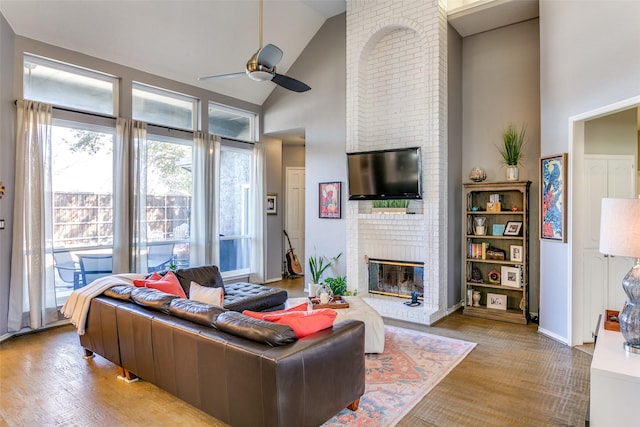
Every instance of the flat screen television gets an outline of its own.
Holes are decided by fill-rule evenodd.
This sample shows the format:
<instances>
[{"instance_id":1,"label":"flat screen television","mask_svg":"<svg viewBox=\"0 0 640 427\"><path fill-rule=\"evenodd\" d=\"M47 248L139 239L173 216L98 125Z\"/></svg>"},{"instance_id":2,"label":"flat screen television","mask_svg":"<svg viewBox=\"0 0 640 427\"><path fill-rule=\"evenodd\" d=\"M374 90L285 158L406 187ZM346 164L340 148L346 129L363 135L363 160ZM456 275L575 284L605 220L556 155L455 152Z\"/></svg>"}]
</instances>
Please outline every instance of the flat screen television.
<instances>
[{"instance_id":1,"label":"flat screen television","mask_svg":"<svg viewBox=\"0 0 640 427\"><path fill-rule=\"evenodd\" d=\"M421 158L420 147L387 150L347 153L348 167L348 178L349 200L411 199L421 199Z\"/></svg>"}]
</instances>

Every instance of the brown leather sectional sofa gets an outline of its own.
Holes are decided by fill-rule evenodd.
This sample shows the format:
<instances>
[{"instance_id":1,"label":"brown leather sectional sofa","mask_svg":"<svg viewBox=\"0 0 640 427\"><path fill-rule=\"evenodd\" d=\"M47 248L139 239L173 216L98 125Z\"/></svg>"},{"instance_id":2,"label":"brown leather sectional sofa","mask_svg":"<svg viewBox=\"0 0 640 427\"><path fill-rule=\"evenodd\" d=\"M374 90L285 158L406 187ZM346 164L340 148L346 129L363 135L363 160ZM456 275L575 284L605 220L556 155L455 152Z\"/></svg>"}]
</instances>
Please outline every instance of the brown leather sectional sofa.
<instances>
[{"instance_id":1,"label":"brown leather sectional sofa","mask_svg":"<svg viewBox=\"0 0 640 427\"><path fill-rule=\"evenodd\" d=\"M154 384L232 426L318 426L346 407L355 410L364 391L365 379L364 352L364 323L357 321L345 321L301 339L297 340L288 326L271 324L237 313L174 297L155 290L120 287L93 299L88 313L85 334L79 338L87 356L98 353L118 366L122 375L129 379L138 377Z\"/></svg>"}]
</instances>

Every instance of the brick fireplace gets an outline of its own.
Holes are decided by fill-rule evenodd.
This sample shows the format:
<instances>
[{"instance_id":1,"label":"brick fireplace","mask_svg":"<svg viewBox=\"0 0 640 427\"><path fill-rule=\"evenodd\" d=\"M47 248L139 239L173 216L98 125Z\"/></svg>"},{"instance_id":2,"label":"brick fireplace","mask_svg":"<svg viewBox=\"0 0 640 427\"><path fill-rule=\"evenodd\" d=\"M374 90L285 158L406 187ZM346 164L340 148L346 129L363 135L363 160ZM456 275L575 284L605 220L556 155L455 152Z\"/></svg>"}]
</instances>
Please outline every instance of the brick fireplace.
<instances>
[{"instance_id":1,"label":"brick fireplace","mask_svg":"<svg viewBox=\"0 0 640 427\"><path fill-rule=\"evenodd\" d=\"M447 300L447 220L447 29L446 4L438 0L427 2L423 0L381 1L347 0L347 152L420 146L422 154L422 200L411 201L407 215L372 214L370 201L348 201L346 210L347 236L347 274L349 285L383 316L423 324L431 324L446 314ZM412 260L423 265L422 289L423 303L418 307L407 307L405 296L393 296L368 290L368 259Z\"/></svg>"}]
</instances>

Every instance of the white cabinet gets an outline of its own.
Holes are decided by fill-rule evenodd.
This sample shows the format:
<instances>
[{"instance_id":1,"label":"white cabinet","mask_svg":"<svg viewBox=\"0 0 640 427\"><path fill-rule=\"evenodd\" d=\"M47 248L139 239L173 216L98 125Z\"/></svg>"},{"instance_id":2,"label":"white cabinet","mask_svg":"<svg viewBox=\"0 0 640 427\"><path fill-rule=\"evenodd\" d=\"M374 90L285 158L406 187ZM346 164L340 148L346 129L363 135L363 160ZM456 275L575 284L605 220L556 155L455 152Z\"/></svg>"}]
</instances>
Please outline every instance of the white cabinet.
<instances>
[{"instance_id":1,"label":"white cabinet","mask_svg":"<svg viewBox=\"0 0 640 427\"><path fill-rule=\"evenodd\" d=\"M637 427L639 422L638 418L640 399L640 354L628 353L622 348L624 340L620 332L601 329L598 336L591 367L590 402L590 427Z\"/></svg>"}]
</instances>

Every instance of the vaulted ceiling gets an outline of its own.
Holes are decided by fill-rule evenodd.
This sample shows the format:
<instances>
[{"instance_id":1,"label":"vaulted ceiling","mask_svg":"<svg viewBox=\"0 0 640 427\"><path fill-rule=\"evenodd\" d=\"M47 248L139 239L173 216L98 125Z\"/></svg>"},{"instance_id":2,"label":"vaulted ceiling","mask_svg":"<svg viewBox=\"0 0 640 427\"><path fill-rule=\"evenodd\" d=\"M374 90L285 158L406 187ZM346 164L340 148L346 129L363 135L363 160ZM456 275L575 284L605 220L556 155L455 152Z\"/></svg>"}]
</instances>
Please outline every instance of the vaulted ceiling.
<instances>
[{"instance_id":1,"label":"vaulted ceiling","mask_svg":"<svg viewBox=\"0 0 640 427\"><path fill-rule=\"evenodd\" d=\"M0 10L16 34L103 59L260 105L277 85L271 82L255 82L244 76L232 79L205 81L196 80L201 76L243 72L247 60L259 49L259 1L253 0L0 0ZM263 44L272 43L282 48L284 55L276 70L284 75L327 18L345 12L345 0L264 0Z\"/></svg>"},{"instance_id":2,"label":"vaulted ceiling","mask_svg":"<svg viewBox=\"0 0 640 427\"><path fill-rule=\"evenodd\" d=\"M247 61L259 48L259 0L0 0L0 10L16 34L109 61L256 104L261 105L276 86L273 82L255 82L244 76L232 79L199 81L197 77L243 72ZM272 43L281 48L285 54L277 67L277 73L286 74L293 63L326 20L346 10L346 0L264 0L263 27L263 44ZM449 0L449 22L464 37L538 16L538 0Z\"/></svg>"}]
</instances>

